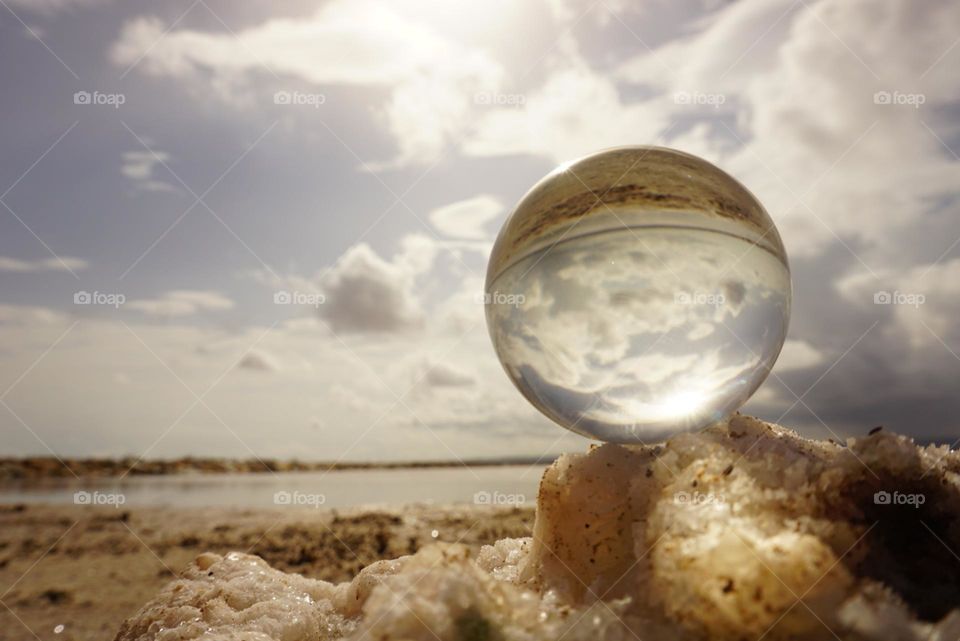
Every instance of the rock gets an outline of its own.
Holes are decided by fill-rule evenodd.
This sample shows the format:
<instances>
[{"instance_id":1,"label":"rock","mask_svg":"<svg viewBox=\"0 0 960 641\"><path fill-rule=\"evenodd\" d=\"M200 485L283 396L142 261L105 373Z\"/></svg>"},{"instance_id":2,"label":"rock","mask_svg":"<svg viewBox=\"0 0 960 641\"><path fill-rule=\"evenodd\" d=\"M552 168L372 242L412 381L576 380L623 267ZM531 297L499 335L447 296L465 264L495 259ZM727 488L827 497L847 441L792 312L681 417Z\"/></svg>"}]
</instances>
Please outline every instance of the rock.
<instances>
[{"instance_id":1,"label":"rock","mask_svg":"<svg viewBox=\"0 0 960 641\"><path fill-rule=\"evenodd\" d=\"M435 544L400 559L371 564L348 583L336 585L274 570L257 557L234 553L223 557L206 553L121 628L117 641L378 639L421 639L435 641L630 640L839 639L843 641L910 641L955 639L960 633L960 463L960 455L946 447L917 447L910 439L882 430L843 445L805 440L789 430L738 415L701 433L680 435L657 447L602 445L584 454L563 456L543 475L532 539L503 539L483 548L475 559L463 545Z\"/></svg>"}]
</instances>

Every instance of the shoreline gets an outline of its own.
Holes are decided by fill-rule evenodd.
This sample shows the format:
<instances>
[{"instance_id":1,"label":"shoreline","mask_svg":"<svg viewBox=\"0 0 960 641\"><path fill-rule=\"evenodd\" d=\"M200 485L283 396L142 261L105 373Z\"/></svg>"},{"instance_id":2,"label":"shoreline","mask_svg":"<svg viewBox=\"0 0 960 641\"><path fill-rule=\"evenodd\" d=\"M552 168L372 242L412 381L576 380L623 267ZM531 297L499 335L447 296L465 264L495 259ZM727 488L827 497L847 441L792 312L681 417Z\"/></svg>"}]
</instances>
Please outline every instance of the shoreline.
<instances>
[{"instance_id":1,"label":"shoreline","mask_svg":"<svg viewBox=\"0 0 960 641\"><path fill-rule=\"evenodd\" d=\"M122 621L132 615L201 553L237 551L259 555L275 567L335 583L351 579L360 569L376 561L410 554L435 541L460 542L474 549L504 537L530 536L534 508L455 505L333 508L178 508L0 504L0 584L7 609L0 607L0 641L34 637L64 641L114 637Z\"/></svg>"},{"instance_id":2,"label":"shoreline","mask_svg":"<svg viewBox=\"0 0 960 641\"><path fill-rule=\"evenodd\" d=\"M12 483L48 479L82 479L113 478L129 476L162 476L184 474L258 474L292 472L319 472L338 471L435 469L465 467L498 467L516 465L550 465L556 458L551 456L453 461L338 462L310 462L295 460L208 458L202 457L184 457L175 459L139 460L134 457L112 458L68 458L44 457L0 458L0 483Z\"/></svg>"}]
</instances>

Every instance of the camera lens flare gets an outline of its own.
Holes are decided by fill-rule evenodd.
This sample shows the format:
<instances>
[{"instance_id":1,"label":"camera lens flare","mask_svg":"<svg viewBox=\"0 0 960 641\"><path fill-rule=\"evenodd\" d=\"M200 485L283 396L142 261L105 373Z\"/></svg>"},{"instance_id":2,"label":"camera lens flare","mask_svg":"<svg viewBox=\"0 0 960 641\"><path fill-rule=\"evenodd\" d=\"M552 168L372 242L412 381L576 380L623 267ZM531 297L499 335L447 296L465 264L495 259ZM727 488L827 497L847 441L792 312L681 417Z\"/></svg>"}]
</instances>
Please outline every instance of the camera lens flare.
<instances>
[{"instance_id":1,"label":"camera lens flare","mask_svg":"<svg viewBox=\"0 0 960 641\"><path fill-rule=\"evenodd\" d=\"M655 147L628 147L604 151L560 166L527 192L503 227L491 253L486 282L487 323L497 355L510 378L526 398L545 415L567 429L603 441L633 443L660 440L675 433L702 428L735 412L765 380L783 345L789 320L791 297L790 274L785 250L774 224L757 199L732 177L704 160L678 151Z\"/></svg>"}]
</instances>

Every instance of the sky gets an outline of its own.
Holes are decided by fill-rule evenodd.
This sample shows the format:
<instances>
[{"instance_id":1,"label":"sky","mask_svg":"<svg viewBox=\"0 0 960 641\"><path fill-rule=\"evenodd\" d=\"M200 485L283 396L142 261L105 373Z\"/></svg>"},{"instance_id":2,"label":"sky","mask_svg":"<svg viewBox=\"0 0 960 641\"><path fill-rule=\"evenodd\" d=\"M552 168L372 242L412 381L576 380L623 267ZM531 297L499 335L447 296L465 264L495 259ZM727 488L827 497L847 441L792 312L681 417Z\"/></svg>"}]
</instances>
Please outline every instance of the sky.
<instances>
[{"instance_id":1,"label":"sky","mask_svg":"<svg viewBox=\"0 0 960 641\"><path fill-rule=\"evenodd\" d=\"M0 0L0 421L0 455L250 456L334 460L466 459L582 450L589 442L552 424L524 400L505 376L490 344L481 301L487 256L500 226L525 191L558 164L612 145L656 144L680 149L716 163L752 190L776 222L790 259L795 298L787 343L770 377L743 410L818 437L846 438L877 426L952 443L960 434L960 166L960 3L928 0L644 0L487 0L315 0L292 1Z\"/></svg>"}]
</instances>

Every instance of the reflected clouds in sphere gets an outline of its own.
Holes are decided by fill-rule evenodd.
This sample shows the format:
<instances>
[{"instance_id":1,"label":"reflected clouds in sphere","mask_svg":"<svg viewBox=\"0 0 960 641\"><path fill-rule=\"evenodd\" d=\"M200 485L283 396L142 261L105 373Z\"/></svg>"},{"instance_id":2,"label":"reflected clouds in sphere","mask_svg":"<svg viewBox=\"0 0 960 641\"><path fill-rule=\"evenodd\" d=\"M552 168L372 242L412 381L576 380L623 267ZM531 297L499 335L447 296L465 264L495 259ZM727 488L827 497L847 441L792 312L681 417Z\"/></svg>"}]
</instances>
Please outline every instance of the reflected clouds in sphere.
<instances>
[{"instance_id":1,"label":"reflected clouds in sphere","mask_svg":"<svg viewBox=\"0 0 960 641\"><path fill-rule=\"evenodd\" d=\"M611 442L634 443L660 440L674 433L702 428L735 412L764 381L784 344L792 295L786 254L774 223L754 196L729 175L702 159L662 147L632 147L607 150L558 167L529 191L505 223L491 253L486 282L487 322L496 352L511 380L533 405L560 425L588 437Z\"/></svg>"}]
</instances>

